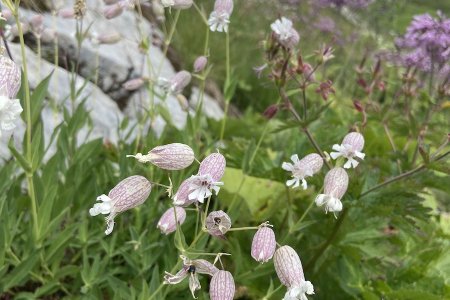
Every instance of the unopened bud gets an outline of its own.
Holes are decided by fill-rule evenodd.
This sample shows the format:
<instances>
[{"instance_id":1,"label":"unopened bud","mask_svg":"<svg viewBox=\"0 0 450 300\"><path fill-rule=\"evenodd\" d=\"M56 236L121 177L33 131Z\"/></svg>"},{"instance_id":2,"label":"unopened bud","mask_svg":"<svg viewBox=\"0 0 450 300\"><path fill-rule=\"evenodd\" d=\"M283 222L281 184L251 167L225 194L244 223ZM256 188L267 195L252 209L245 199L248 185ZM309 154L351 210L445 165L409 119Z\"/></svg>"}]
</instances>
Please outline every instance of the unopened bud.
<instances>
[{"instance_id":1,"label":"unopened bud","mask_svg":"<svg viewBox=\"0 0 450 300\"><path fill-rule=\"evenodd\" d=\"M194 153L192 149L188 146L184 144L178 143L174 143L165 145L161 146L158 146L149 151L147 155L143 155L139 153L134 156L132 155L127 155L127 157L133 157L142 163L149 162L162 169L169 170L180 170L186 168L191 165L194 160Z\"/></svg>"},{"instance_id":2,"label":"unopened bud","mask_svg":"<svg viewBox=\"0 0 450 300\"><path fill-rule=\"evenodd\" d=\"M264 112L263 111L263 116L268 119L271 119L277 114L278 110L278 106L277 104L273 104L269 106L268 106Z\"/></svg>"},{"instance_id":3,"label":"unopened bud","mask_svg":"<svg viewBox=\"0 0 450 300\"><path fill-rule=\"evenodd\" d=\"M208 61L207 57L203 56L201 56L197 58L194 63L194 72L198 73L204 70L206 66Z\"/></svg>"},{"instance_id":4,"label":"unopened bud","mask_svg":"<svg viewBox=\"0 0 450 300\"><path fill-rule=\"evenodd\" d=\"M269 261L272 257L275 251L276 247L276 243L274 231L268 226L261 226L256 233L253 238L251 250L251 256L258 262L263 263Z\"/></svg>"},{"instance_id":5,"label":"unopened bud","mask_svg":"<svg viewBox=\"0 0 450 300\"><path fill-rule=\"evenodd\" d=\"M173 232L176 231L177 227L177 222L179 226L180 225L184 223L186 216L186 211L181 207L172 207L174 208L169 208L161 217L157 225L157 228L159 228L163 234L168 234Z\"/></svg>"}]
</instances>

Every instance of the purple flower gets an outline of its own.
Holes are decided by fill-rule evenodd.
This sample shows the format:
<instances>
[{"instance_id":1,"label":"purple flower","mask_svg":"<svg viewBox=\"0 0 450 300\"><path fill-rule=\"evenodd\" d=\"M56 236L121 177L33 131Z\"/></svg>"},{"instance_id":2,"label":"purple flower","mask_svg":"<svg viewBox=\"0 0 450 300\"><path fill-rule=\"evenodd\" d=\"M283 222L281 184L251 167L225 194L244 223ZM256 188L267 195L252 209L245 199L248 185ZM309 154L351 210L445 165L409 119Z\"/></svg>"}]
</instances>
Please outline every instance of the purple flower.
<instances>
[{"instance_id":1,"label":"purple flower","mask_svg":"<svg viewBox=\"0 0 450 300\"><path fill-rule=\"evenodd\" d=\"M176 231L177 226L177 222L180 225L184 223L186 216L186 211L181 207L172 207L174 208L169 208L161 217L157 225L157 228L159 228L163 234L168 234L173 232Z\"/></svg>"},{"instance_id":2,"label":"purple flower","mask_svg":"<svg viewBox=\"0 0 450 300\"><path fill-rule=\"evenodd\" d=\"M95 203L93 207L89 211L89 215L94 216L101 214L110 214L106 217L107 229L104 234L108 235L112 232L115 224L114 219L117 214L140 205L147 199L151 191L151 184L144 176L135 175L124 179L120 182L109 192L108 197L104 194L98 197L97 196L97 201L101 201L101 203Z\"/></svg>"},{"instance_id":3,"label":"purple flower","mask_svg":"<svg viewBox=\"0 0 450 300\"><path fill-rule=\"evenodd\" d=\"M276 247L275 233L270 227L266 225L262 225L255 234L253 238L251 250L251 256L258 262L263 263L269 261L272 257L275 251Z\"/></svg>"},{"instance_id":4,"label":"purple flower","mask_svg":"<svg viewBox=\"0 0 450 300\"><path fill-rule=\"evenodd\" d=\"M235 285L233 277L231 273L223 270L219 270L212 278L210 285L210 300L233 300L235 292Z\"/></svg>"},{"instance_id":5,"label":"purple flower","mask_svg":"<svg viewBox=\"0 0 450 300\"><path fill-rule=\"evenodd\" d=\"M214 265L207 261L202 259L191 260L184 256L180 256L183 261L183 266L181 270L174 275L167 272L165 272L164 280L164 284L177 284L184 280L185 278L189 276L189 287L193 297L195 298L195 291L200 289L201 287L198 277L198 274L205 274L211 276L213 276L219 272L219 271Z\"/></svg>"},{"instance_id":6,"label":"purple flower","mask_svg":"<svg viewBox=\"0 0 450 300\"><path fill-rule=\"evenodd\" d=\"M282 284L288 288L287 292L285 295L284 300L297 300L295 299L303 300L307 299L306 294L310 295L315 293L312 283L305 280L302 266L300 258L294 249L289 246L282 246L275 251L274 258L274 266L277 274Z\"/></svg>"},{"instance_id":7,"label":"purple flower","mask_svg":"<svg viewBox=\"0 0 450 300\"><path fill-rule=\"evenodd\" d=\"M343 196L347 190L349 180L348 176L346 172L343 168L337 167L330 170L326 175L324 181L324 194L320 194L316 197L315 202L317 206L325 205L325 212L338 212L342 210L342 204L340 200Z\"/></svg>"},{"instance_id":8,"label":"purple flower","mask_svg":"<svg viewBox=\"0 0 450 300\"><path fill-rule=\"evenodd\" d=\"M205 225L208 232L210 234L214 236L221 237L223 238L225 233L231 228L231 220L229 216L224 212L221 210L219 211L214 211L209 214L206 219Z\"/></svg>"},{"instance_id":9,"label":"purple flower","mask_svg":"<svg viewBox=\"0 0 450 300\"><path fill-rule=\"evenodd\" d=\"M436 63L438 68L448 63L450 56L450 19L438 11L438 17L434 18L429 14L418 15L414 17L411 23L408 27L405 35L396 40L396 45L404 53L401 57L403 64L408 67L416 67L424 71L431 71Z\"/></svg>"}]
</instances>

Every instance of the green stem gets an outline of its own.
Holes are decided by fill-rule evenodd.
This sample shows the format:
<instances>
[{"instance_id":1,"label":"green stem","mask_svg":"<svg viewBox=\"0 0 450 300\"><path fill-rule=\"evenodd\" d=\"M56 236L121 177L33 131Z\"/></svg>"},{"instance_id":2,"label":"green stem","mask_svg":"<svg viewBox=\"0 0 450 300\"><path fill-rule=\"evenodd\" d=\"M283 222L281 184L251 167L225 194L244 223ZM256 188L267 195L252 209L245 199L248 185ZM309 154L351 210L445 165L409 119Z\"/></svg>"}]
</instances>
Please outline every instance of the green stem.
<instances>
[{"instance_id":1,"label":"green stem","mask_svg":"<svg viewBox=\"0 0 450 300\"><path fill-rule=\"evenodd\" d=\"M32 160L32 133L31 110L31 102L30 89L28 81L27 61L25 49L25 44L23 34L22 26L19 18L18 3L13 13L14 15L18 31L20 41L21 51L23 70L23 79L25 95L26 123L26 157L31 166ZM33 169L27 173L28 191L31 200L31 204L33 225L33 230L35 242L37 242L39 238L39 227L37 209L36 196L34 187L33 176Z\"/></svg>"},{"instance_id":2,"label":"green stem","mask_svg":"<svg viewBox=\"0 0 450 300\"><path fill-rule=\"evenodd\" d=\"M231 228L227 231L238 231L253 230L257 230L260 228L258 227L239 227L235 228Z\"/></svg>"},{"instance_id":3,"label":"green stem","mask_svg":"<svg viewBox=\"0 0 450 300\"><path fill-rule=\"evenodd\" d=\"M224 94L226 96L225 100L224 117L222 121L222 124L220 134L220 141L222 141L224 137L225 128L228 115L229 107L231 99L229 93L228 89L230 88L231 67L230 66L230 47L229 34L227 30L226 35L226 76Z\"/></svg>"}]
</instances>

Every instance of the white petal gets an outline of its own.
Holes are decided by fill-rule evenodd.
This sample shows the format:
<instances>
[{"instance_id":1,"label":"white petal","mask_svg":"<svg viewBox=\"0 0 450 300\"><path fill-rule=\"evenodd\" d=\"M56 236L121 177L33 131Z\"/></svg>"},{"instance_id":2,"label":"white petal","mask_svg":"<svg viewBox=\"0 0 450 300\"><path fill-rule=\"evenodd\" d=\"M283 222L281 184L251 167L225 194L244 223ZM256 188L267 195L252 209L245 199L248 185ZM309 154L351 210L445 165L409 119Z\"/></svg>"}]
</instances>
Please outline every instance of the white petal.
<instances>
[{"instance_id":1,"label":"white petal","mask_svg":"<svg viewBox=\"0 0 450 300\"><path fill-rule=\"evenodd\" d=\"M197 199L199 195L200 190L198 189L199 188L195 189L189 194L188 199L191 200Z\"/></svg>"},{"instance_id":2,"label":"white petal","mask_svg":"<svg viewBox=\"0 0 450 300\"><path fill-rule=\"evenodd\" d=\"M293 164L285 162L283 162L282 165L282 169L284 169L284 170L292 172L294 169L294 168Z\"/></svg>"},{"instance_id":3,"label":"white petal","mask_svg":"<svg viewBox=\"0 0 450 300\"><path fill-rule=\"evenodd\" d=\"M296 178L286 181L286 185L289 186L289 187L294 185L295 183L298 187L298 183L299 179L297 178Z\"/></svg>"},{"instance_id":4,"label":"white petal","mask_svg":"<svg viewBox=\"0 0 450 300\"><path fill-rule=\"evenodd\" d=\"M343 167L346 169L347 169L351 168L352 164L352 160L354 159L350 158L346 161L346 162Z\"/></svg>"},{"instance_id":5,"label":"white petal","mask_svg":"<svg viewBox=\"0 0 450 300\"><path fill-rule=\"evenodd\" d=\"M361 152L357 151L353 152L355 153L355 156L363 160L365 158L365 154Z\"/></svg>"},{"instance_id":6,"label":"white petal","mask_svg":"<svg viewBox=\"0 0 450 300\"><path fill-rule=\"evenodd\" d=\"M338 199L333 197L327 202L328 210L331 212L338 212L342 211L343 206L341 201Z\"/></svg>"},{"instance_id":7,"label":"white petal","mask_svg":"<svg viewBox=\"0 0 450 300\"><path fill-rule=\"evenodd\" d=\"M108 235L113 231L115 223L113 219L109 219L108 217L107 222L107 229L105 230L105 234Z\"/></svg>"},{"instance_id":8,"label":"white petal","mask_svg":"<svg viewBox=\"0 0 450 300\"><path fill-rule=\"evenodd\" d=\"M341 152L343 149L344 148L343 145L335 144L332 146L332 149L338 152Z\"/></svg>"},{"instance_id":9,"label":"white petal","mask_svg":"<svg viewBox=\"0 0 450 300\"><path fill-rule=\"evenodd\" d=\"M297 154L293 154L295 155L292 155L290 159L295 163L293 164L297 164L299 162L299 158Z\"/></svg>"},{"instance_id":10,"label":"white petal","mask_svg":"<svg viewBox=\"0 0 450 300\"><path fill-rule=\"evenodd\" d=\"M331 152L330 155L332 159L336 159L341 156L342 156L342 153L338 152Z\"/></svg>"},{"instance_id":11,"label":"white petal","mask_svg":"<svg viewBox=\"0 0 450 300\"><path fill-rule=\"evenodd\" d=\"M308 189L307 188L307 181L304 179L301 180L303 189L304 190Z\"/></svg>"},{"instance_id":12,"label":"white petal","mask_svg":"<svg viewBox=\"0 0 450 300\"><path fill-rule=\"evenodd\" d=\"M96 200L99 201L108 202L112 202L112 199L107 196L108 195L103 194L100 196L98 196Z\"/></svg>"},{"instance_id":13,"label":"white petal","mask_svg":"<svg viewBox=\"0 0 450 300\"><path fill-rule=\"evenodd\" d=\"M328 195L324 194L320 194L316 197L315 202L317 206L321 206L325 203L327 202Z\"/></svg>"}]
</instances>

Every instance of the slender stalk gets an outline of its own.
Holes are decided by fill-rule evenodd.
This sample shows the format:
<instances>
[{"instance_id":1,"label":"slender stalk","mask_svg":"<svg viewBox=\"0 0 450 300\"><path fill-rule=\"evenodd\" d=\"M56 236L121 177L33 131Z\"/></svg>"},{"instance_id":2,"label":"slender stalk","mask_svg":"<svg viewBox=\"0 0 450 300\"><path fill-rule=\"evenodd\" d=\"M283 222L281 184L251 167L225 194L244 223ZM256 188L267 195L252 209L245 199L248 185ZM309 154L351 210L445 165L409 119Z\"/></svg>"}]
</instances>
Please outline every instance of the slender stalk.
<instances>
[{"instance_id":1,"label":"slender stalk","mask_svg":"<svg viewBox=\"0 0 450 300\"><path fill-rule=\"evenodd\" d=\"M262 300L269 300L272 296L273 295L279 291L279 290L283 288L283 286L281 283L278 287L271 292L266 294Z\"/></svg>"},{"instance_id":2,"label":"slender stalk","mask_svg":"<svg viewBox=\"0 0 450 300\"><path fill-rule=\"evenodd\" d=\"M22 61L23 71L23 79L25 95L26 121L26 156L27 160L31 165L32 159L32 133L31 110L31 101L30 90L28 80L27 57L26 59L25 45L22 26L19 17L18 3L13 12L16 22L19 37L20 41ZM33 223L33 234L36 243L39 239L39 228L36 197L33 179L33 169L27 173L28 192L31 200L31 211Z\"/></svg>"},{"instance_id":3,"label":"slender stalk","mask_svg":"<svg viewBox=\"0 0 450 300\"><path fill-rule=\"evenodd\" d=\"M238 227L236 228L231 228L227 231L238 231L253 230L257 230L261 227Z\"/></svg>"},{"instance_id":4,"label":"slender stalk","mask_svg":"<svg viewBox=\"0 0 450 300\"><path fill-rule=\"evenodd\" d=\"M397 153L397 149L394 141L390 133L390 131L386 122L383 123L384 130L388 139L389 142L394 152ZM400 174L402 171L401 164L399 159L396 160L398 170Z\"/></svg>"},{"instance_id":5,"label":"slender stalk","mask_svg":"<svg viewBox=\"0 0 450 300\"><path fill-rule=\"evenodd\" d=\"M307 136L309 140L316 150L322 157L324 159L325 165L329 168L327 169L332 169L333 166L330 163L327 159L320 147L312 135L307 127L306 126L303 130Z\"/></svg>"},{"instance_id":6,"label":"slender stalk","mask_svg":"<svg viewBox=\"0 0 450 300\"><path fill-rule=\"evenodd\" d=\"M229 95L227 95L227 91L230 87L231 76L230 57L230 47L229 34L227 30L226 35L226 75L225 86L224 95L226 96L225 100L224 117L222 120L222 124L220 134L220 140L222 141L223 139L228 115L229 107L231 99Z\"/></svg>"}]
</instances>

